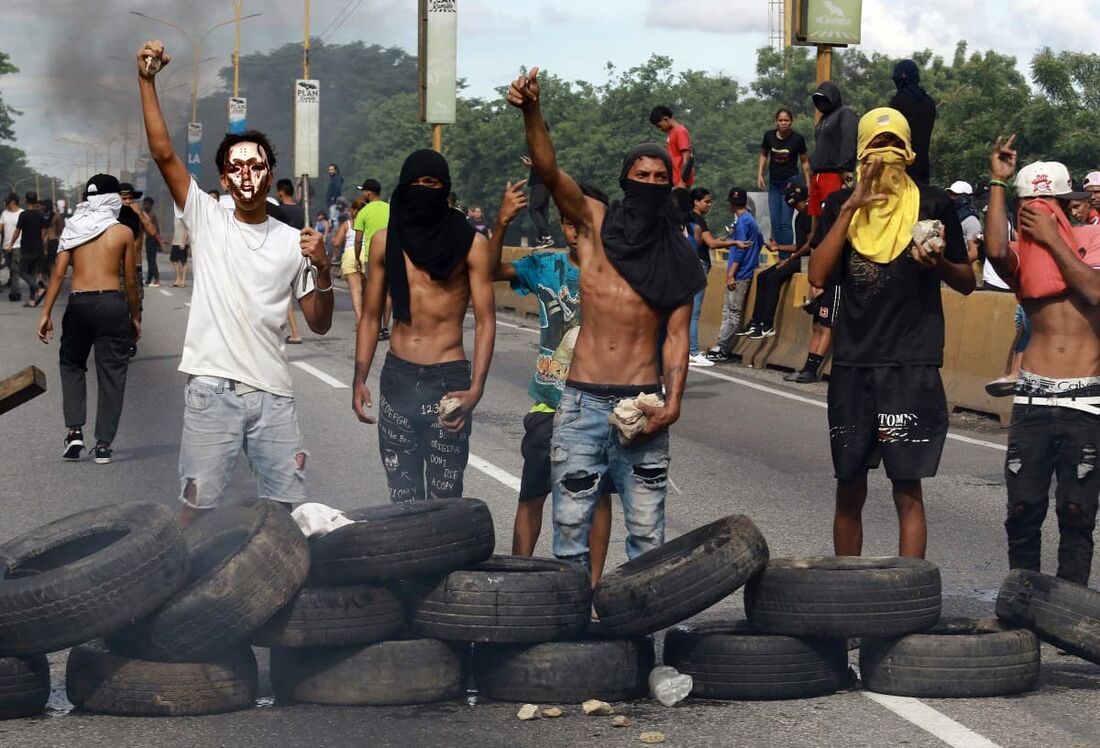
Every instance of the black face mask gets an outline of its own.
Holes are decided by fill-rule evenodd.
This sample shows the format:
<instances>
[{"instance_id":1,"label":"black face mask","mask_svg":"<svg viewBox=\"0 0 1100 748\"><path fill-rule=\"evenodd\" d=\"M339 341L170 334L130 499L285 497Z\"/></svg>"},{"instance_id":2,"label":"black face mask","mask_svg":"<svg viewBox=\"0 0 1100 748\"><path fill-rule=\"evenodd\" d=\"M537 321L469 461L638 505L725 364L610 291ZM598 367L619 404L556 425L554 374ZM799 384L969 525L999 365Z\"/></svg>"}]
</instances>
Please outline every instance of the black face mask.
<instances>
[{"instance_id":1,"label":"black face mask","mask_svg":"<svg viewBox=\"0 0 1100 748\"><path fill-rule=\"evenodd\" d=\"M669 205L671 190L671 184L661 184L645 183L629 179L621 179L620 184L624 194L623 204L625 208L638 216L649 219L648 223L651 225L659 221L662 213L666 211Z\"/></svg>"},{"instance_id":2,"label":"black face mask","mask_svg":"<svg viewBox=\"0 0 1100 748\"><path fill-rule=\"evenodd\" d=\"M409 221L420 223L435 223L449 208L447 201L447 192L443 189L413 184L402 188L401 202L402 208L406 213Z\"/></svg>"}]
</instances>

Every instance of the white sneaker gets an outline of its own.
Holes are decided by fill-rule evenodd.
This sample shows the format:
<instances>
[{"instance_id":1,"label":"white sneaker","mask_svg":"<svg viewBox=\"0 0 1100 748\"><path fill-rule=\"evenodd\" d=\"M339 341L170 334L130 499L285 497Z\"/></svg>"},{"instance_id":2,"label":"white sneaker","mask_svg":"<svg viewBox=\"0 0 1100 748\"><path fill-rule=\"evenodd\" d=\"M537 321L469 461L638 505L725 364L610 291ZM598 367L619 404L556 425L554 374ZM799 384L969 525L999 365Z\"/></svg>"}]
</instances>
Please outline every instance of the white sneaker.
<instances>
[{"instance_id":1,"label":"white sneaker","mask_svg":"<svg viewBox=\"0 0 1100 748\"><path fill-rule=\"evenodd\" d=\"M704 367L712 367L716 364L709 359L701 352L689 357L689 366Z\"/></svg>"}]
</instances>

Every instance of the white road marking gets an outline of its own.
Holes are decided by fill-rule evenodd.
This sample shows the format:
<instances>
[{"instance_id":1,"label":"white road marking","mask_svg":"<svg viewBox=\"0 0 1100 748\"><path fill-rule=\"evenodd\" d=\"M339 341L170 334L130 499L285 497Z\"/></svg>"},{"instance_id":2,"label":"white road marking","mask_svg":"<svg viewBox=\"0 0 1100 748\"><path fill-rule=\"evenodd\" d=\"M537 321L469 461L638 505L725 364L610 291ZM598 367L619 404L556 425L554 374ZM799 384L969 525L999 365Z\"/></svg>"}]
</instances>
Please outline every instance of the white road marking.
<instances>
[{"instance_id":1,"label":"white road marking","mask_svg":"<svg viewBox=\"0 0 1100 748\"><path fill-rule=\"evenodd\" d=\"M690 373L706 376L726 381L791 400L823 409L827 409L827 402L799 395L752 381L716 372L695 368ZM1007 451L1006 445L949 432L946 438L1003 452ZM538 330L523 326L498 320L496 324L537 334Z\"/></svg>"},{"instance_id":2,"label":"white road marking","mask_svg":"<svg viewBox=\"0 0 1100 748\"><path fill-rule=\"evenodd\" d=\"M468 464L488 476L494 479L517 492L520 490L521 482L520 478L515 476L503 469L478 456L471 453L468 459Z\"/></svg>"},{"instance_id":3,"label":"white road marking","mask_svg":"<svg viewBox=\"0 0 1100 748\"><path fill-rule=\"evenodd\" d=\"M953 748L1002 748L998 745L915 698L887 695L863 691L863 695L940 740Z\"/></svg>"},{"instance_id":4,"label":"white road marking","mask_svg":"<svg viewBox=\"0 0 1100 748\"><path fill-rule=\"evenodd\" d=\"M349 389L349 385L307 363L299 361L292 361L292 365L306 372L337 389Z\"/></svg>"},{"instance_id":5,"label":"white road marking","mask_svg":"<svg viewBox=\"0 0 1100 748\"><path fill-rule=\"evenodd\" d=\"M157 291L163 295L168 296L170 297L173 296L172 292L162 288L158 288Z\"/></svg>"}]
</instances>

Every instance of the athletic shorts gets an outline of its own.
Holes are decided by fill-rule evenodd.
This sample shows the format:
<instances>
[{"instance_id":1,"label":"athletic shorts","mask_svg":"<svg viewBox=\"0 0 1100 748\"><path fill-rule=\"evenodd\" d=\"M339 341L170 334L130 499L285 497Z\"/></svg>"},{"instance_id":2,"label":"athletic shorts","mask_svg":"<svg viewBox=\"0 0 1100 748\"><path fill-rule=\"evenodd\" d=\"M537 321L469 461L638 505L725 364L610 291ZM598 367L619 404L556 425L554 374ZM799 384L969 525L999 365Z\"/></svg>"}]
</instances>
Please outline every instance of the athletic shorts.
<instances>
[{"instance_id":1,"label":"athletic shorts","mask_svg":"<svg viewBox=\"0 0 1100 748\"><path fill-rule=\"evenodd\" d=\"M814 322L825 327L831 328L839 310L841 291L839 284L833 284L824 289L823 293L814 299L806 306L806 310L813 316Z\"/></svg>"},{"instance_id":2,"label":"athletic shorts","mask_svg":"<svg viewBox=\"0 0 1100 748\"><path fill-rule=\"evenodd\" d=\"M550 452L555 412L529 412L524 418L524 434L521 444L521 453L523 460L519 501L524 502L544 497L551 492L551 473Z\"/></svg>"},{"instance_id":3,"label":"athletic shorts","mask_svg":"<svg viewBox=\"0 0 1100 748\"><path fill-rule=\"evenodd\" d=\"M828 415L831 451L837 480L849 480L883 463L888 477L893 480L915 480L934 476L937 472L948 429L947 404L938 366L859 367L839 366L834 363L830 376L828 392Z\"/></svg>"},{"instance_id":4,"label":"athletic shorts","mask_svg":"<svg viewBox=\"0 0 1100 748\"><path fill-rule=\"evenodd\" d=\"M361 268L356 264L356 254L354 249L345 249L342 254L340 266L342 275L346 276L352 273L361 272Z\"/></svg>"},{"instance_id":5,"label":"athletic shorts","mask_svg":"<svg viewBox=\"0 0 1100 748\"><path fill-rule=\"evenodd\" d=\"M811 176L807 209L810 216L821 216L823 204L827 197L843 187L842 175L838 173L816 173Z\"/></svg>"},{"instance_id":6,"label":"athletic shorts","mask_svg":"<svg viewBox=\"0 0 1100 748\"><path fill-rule=\"evenodd\" d=\"M188 248L177 245L172 245L170 252L170 262L175 263L188 263Z\"/></svg>"}]
</instances>

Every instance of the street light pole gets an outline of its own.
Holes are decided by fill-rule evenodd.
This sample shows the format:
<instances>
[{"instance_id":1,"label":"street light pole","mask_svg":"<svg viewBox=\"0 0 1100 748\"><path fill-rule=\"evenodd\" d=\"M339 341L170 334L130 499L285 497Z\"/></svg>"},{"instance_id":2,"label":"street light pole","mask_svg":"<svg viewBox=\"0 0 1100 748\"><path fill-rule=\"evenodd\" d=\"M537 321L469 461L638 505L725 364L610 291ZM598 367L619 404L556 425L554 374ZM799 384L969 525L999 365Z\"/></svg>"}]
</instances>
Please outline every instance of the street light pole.
<instances>
[{"instance_id":1,"label":"street light pole","mask_svg":"<svg viewBox=\"0 0 1100 748\"><path fill-rule=\"evenodd\" d=\"M233 60L234 73L233 86L233 95L235 98L239 96L239 80L240 58L240 33L241 13L243 4L243 0L235 0L234 6L235 14L235 42Z\"/></svg>"}]
</instances>

